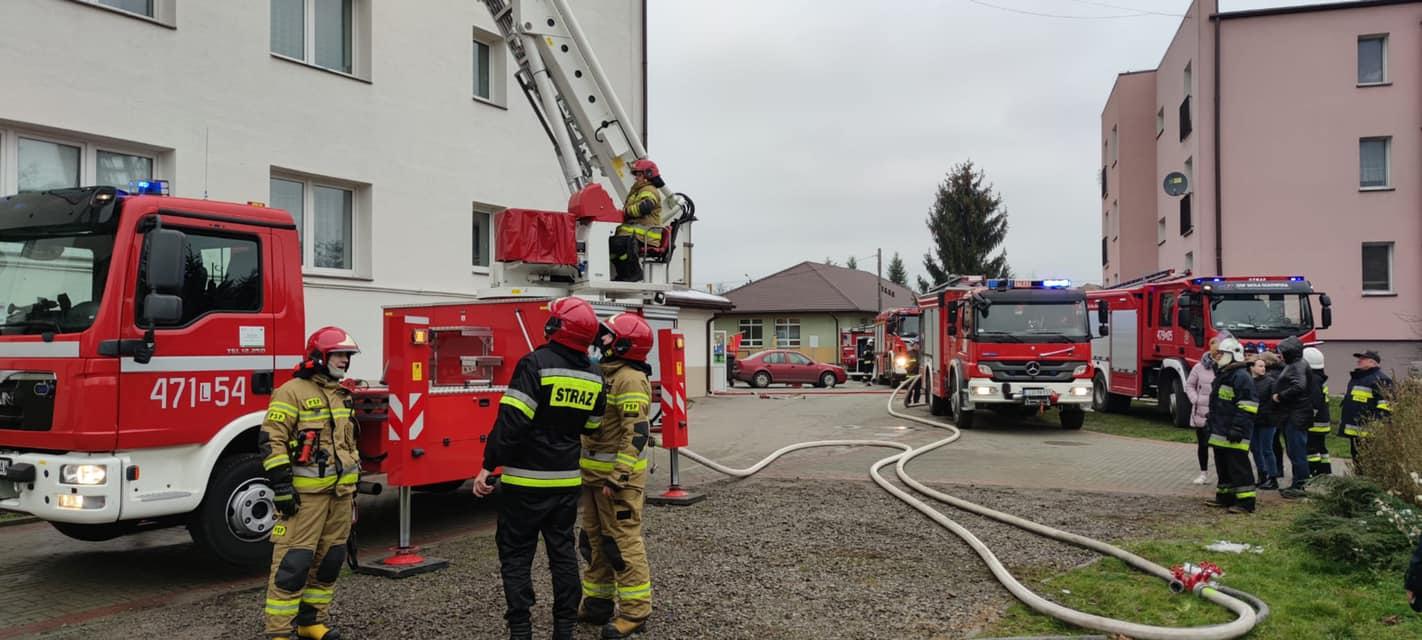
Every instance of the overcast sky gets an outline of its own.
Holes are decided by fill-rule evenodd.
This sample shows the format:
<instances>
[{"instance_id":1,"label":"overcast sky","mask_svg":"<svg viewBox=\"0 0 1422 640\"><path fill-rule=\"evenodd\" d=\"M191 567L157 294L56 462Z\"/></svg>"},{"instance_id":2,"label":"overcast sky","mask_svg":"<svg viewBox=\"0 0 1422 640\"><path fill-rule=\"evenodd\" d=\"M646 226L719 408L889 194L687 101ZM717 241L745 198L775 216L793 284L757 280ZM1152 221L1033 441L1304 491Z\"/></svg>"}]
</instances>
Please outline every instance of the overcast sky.
<instances>
[{"instance_id":1,"label":"overcast sky","mask_svg":"<svg viewBox=\"0 0 1422 640\"><path fill-rule=\"evenodd\" d=\"M1156 68L1181 20L1188 6L1186 0L653 0L649 2L649 148L672 188L695 198L700 220L695 226L694 283L736 286L805 260L858 258L859 268L873 271L875 249L883 248L885 270L894 251L903 255L913 283L930 243L924 223L938 182L953 165L971 158L1002 195L1011 225L1005 247L1018 276L1099 282L1100 114L1117 72ZM1312 3L1308 0L1220 0L1222 11ZM1041 17L1023 11L1074 17Z\"/></svg>"}]
</instances>

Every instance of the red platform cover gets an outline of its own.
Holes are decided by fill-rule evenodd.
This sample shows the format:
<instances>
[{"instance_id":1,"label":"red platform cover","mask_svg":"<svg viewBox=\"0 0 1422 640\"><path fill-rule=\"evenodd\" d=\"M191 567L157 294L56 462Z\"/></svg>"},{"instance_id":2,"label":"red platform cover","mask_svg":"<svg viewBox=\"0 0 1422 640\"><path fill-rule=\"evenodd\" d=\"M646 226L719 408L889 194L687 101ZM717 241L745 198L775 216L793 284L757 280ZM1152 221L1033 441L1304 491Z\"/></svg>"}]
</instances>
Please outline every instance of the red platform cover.
<instances>
[{"instance_id":1,"label":"red platform cover","mask_svg":"<svg viewBox=\"0 0 1422 640\"><path fill-rule=\"evenodd\" d=\"M611 198L600 184L594 183L571 195L569 202L569 211L579 222L604 222L621 223L623 219L623 212L616 207Z\"/></svg>"},{"instance_id":2,"label":"red platform cover","mask_svg":"<svg viewBox=\"0 0 1422 640\"><path fill-rule=\"evenodd\" d=\"M497 235L495 257L499 262L523 262L545 264L577 265L575 218L568 213L522 209L507 209L495 215L495 226Z\"/></svg>"}]
</instances>

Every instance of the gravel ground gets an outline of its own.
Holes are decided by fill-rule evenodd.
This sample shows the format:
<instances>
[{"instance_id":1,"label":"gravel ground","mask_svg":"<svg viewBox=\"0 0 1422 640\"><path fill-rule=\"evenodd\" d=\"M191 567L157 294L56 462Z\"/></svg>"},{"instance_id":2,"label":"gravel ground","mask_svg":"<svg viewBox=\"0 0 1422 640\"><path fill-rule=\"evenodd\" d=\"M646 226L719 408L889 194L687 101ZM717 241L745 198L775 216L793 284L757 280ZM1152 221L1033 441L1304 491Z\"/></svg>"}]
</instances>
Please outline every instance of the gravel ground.
<instances>
[{"instance_id":1,"label":"gravel ground","mask_svg":"<svg viewBox=\"0 0 1422 640\"><path fill-rule=\"evenodd\" d=\"M967 545L867 481L825 483L791 480L756 479L708 486L711 498L691 508L649 507L646 530L652 567L656 612L643 637L741 639L961 638L994 619L1011 598ZM339 583L333 613L346 638L503 638L502 596L492 535L476 535L431 545L429 554L453 560L448 570L398 581L360 575L347 576ZM957 486L940 488L954 495L1079 533L1110 540L1147 535L1166 517L1188 517L1205 509L1188 498L1135 499L1128 495ZM52 639L107 638L258 638L262 592L245 590L141 611L134 611L37 636ZM1094 560L1095 555L943 506L942 510L983 538L1012 570L1061 570ZM541 554L534 571L540 603L535 612L536 637L546 637L551 626L546 566ZM578 638L597 638L594 628L582 627Z\"/></svg>"}]
</instances>

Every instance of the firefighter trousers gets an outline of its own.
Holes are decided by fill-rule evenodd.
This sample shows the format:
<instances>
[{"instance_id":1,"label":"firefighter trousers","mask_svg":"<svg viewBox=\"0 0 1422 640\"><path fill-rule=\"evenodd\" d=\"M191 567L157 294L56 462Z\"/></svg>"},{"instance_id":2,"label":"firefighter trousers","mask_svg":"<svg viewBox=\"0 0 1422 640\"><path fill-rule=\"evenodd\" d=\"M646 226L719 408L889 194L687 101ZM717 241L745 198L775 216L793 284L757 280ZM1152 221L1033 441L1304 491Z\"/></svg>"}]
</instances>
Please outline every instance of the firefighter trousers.
<instances>
[{"instance_id":1,"label":"firefighter trousers","mask_svg":"<svg viewBox=\"0 0 1422 640\"><path fill-rule=\"evenodd\" d=\"M346 543L351 529L354 494L338 496L332 493L304 493L300 495L301 505L297 513L289 517L281 517L272 532L273 555L265 602L265 634L269 637L293 635L293 623L304 626L327 624L336 581L346 558Z\"/></svg>"},{"instance_id":2,"label":"firefighter trousers","mask_svg":"<svg viewBox=\"0 0 1422 640\"><path fill-rule=\"evenodd\" d=\"M1237 506L1253 512L1256 505L1256 489L1253 470L1251 464L1248 443L1232 443L1228 446L1213 445L1218 480L1217 491L1215 500L1220 504L1228 506ZM1262 442L1260 446L1269 446Z\"/></svg>"},{"instance_id":3,"label":"firefighter trousers","mask_svg":"<svg viewBox=\"0 0 1422 640\"><path fill-rule=\"evenodd\" d=\"M620 601L620 618L637 621L646 619L652 612L650 573L642 531L642 521L645 493L641 487L626 487L609 497L602 495L600 486L588 486L583 489L581 522L590 550L589 567L583 577L583 595L588 598Z\"/></svg>"},{"instance_id":4,"label":"firefighter trousers","mask_svg":"<svg viewBox=\"0 0 1422 640\"><path fill-rule=\"evenodd\" d=\"M1307 458L1309 466L1310 476L1325 475L1332 473L1331 458L1326 446L1326 438L1328 434L1326 425L1322 431L1310 430L1307 437Z\"/></svg>"},{"instance_id":5,"label":"firefighter trousers","mask_svg":"<svg viewBox=\"0 0 1422 640\"><path fill-rule=\"evenodd\" d=\"M506 604L505 620L512 625L530 621L530 609L536 602L531 573L540 533L544 541L553 587L553 618L575 620L579 603L579 580L574 533L579 495L575 487L570 491L511 490L506 484L500 492L496 537Z\"/></svg>"},{"instance_id":6,"label":"firefighter trousers","mask_svg":"<svg viewBox=\"0 0 1422 640\"><path fill-rule=\"evenodd\" d=\"M641 262L641 249L640 242L632 235L618 235L609 238L609 246L612 264L613 280L621 282L639 282L643 280L644 274Z\"/></svg>"}]
</instances>

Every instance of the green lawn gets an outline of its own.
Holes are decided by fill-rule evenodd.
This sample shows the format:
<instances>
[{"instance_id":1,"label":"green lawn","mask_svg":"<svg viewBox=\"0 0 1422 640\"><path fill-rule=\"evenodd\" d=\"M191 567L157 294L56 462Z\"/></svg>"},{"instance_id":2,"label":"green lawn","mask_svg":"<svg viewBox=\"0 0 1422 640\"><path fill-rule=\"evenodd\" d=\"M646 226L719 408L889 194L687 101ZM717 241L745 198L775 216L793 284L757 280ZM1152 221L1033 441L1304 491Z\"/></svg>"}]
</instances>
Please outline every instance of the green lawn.
<instances>
[{"instance_id":1,"label":"green lawn","mask_svg":"<svg viewBox=\"0 0 1422 640\"><path fill-rule=\"evenodd\" d=\"M0 521L3 521L18 518L25 517L27 514L3 510L0 510Z\"/></svg>"},{"instance_id":2,"label":"green lawn","mask_svg":"<svg viewBox=\"0 0 1422 640\"><path fill-rule=\"evenodd\" d=\"M1313 639L1384 640L1422 637L1422 617L1410 611L1401 587L1402 575L1379 575L1369 572L1339 573L1313 559L1310 553L1284 539L1289 523L1308 505L1269 501L1253 516L1213 514L1204 519L1194 516L1186 526L1165 528L1156 539L1126 542L1122 547L1167 566L1184 562L1214 561L1226 572L1220 583L1255 594L1269 604L1273 613L1247 638L1290 640L1305 638ZM1023 582L1040 594L1077 609L1148 624L1186 626L1227 622L1232 614L1191 595L1172 595L1163 582L1132 570L1113 557L1058 576L1037 575ZM1002 619L979 635L986 637L1089 633L1035 613L1019 603L1012 604ZM1208 552L1203 547L1219 539L1264 547L1263 554Z\"/></svg>"},{"instance_id":3,"label":"green lawn","mask_svg":"<svg viewBox=\"0 0 1422 640\"><path fill-rule=\"evenodd\" d=\"M1132 403L1130 411L1124 414L1114 414L1091 412L1087 414L1084 428L1093 431L1117 435L1186 443L1195 443L1194 429L1174 427L1164 412L1158 410L1155 404L1137 401ZM1341 399L1331 397L1330 402L1334 426L1327 439L1327 448L1332 458L1350 458L1349 444L1346 438L1335 435Z\"/></svg>"}]
</instances>

